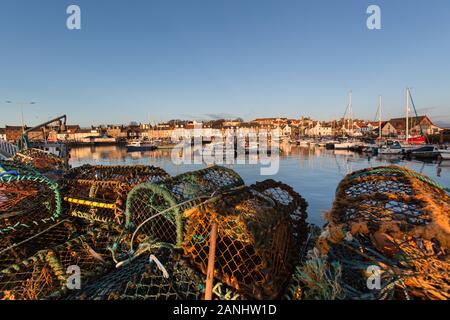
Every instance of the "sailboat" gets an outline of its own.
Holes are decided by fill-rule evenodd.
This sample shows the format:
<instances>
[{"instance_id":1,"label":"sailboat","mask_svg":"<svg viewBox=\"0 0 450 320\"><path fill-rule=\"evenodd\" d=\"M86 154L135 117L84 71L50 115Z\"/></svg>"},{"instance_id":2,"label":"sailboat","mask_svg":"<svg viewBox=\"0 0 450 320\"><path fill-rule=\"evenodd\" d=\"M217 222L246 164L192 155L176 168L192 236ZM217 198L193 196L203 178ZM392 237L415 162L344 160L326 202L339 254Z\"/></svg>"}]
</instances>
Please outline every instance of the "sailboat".
<instances>
[{"instance_id":1,"label":"sailboat","mask_svg":"<svg viewBox=\"0 0 450 320\"><path fill-rule=\"evenodd\" d=\"M422 134L421 135L411 136L409 134L409 121L410 121L409 117L410 107L410 103L411 103L413 107L417 118L417 114L414 103L411 93L410 88L406 88L406 121L405 140L406 144L405 147L410 148L414 147L414 145L422 144L426 144L426 139L422 132Z\"/></svg>"},{"instance_id":2,"label":"sailboat","mask_svg":"<svg viewBox=\"0 0 450 320\"><path fill-rule=\"evenodd\" d=\"M344 115L344 128L342 129L345 129L346 116L348 112L350 118L346 120L348 120L349 121L348 126L350 130L350 134L353 135L353 122L352 101L352 91L350 91L349 94L349 103L347 107L346 111ZM347 150L355 146L355 143L349 140L334 144L334 149L337 150Z\"/></svg>"},{"instance_id":3,"label":"sailboat","mask_svg":"<svg viewBox=\"0 0 450 320\"><path fill-rule=\"evenodd\" d=\"M400 142L398 141L394 141L392 142L386 142L386 144L381 146L377 149L377 153L381 155L402 155L405 151ZM381 119L382 115L382 98L380 95L379 97L378 115L379 125L379 135L378 139L381 144L382 141L382 123Z\"/></svg>"}]
</instances>

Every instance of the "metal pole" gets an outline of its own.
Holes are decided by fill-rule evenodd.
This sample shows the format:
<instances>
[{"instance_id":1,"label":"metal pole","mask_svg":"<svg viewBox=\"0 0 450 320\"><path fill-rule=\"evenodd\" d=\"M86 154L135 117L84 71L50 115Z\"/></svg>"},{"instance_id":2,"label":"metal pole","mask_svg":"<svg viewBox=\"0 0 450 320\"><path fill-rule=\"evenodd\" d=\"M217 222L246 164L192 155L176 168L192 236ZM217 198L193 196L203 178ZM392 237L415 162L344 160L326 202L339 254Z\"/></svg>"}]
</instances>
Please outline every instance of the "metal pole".
<instances>
[{"instance_id":1,"label":"metal pole","mask_svg":"<svg viewBox=\"0 0 450 320\"><path fill-rule=\"evenodd\" d=\"M409 135L409 88L407 88L406 91L406 130L405 135L406 139L406 143L408 143Z\"/></svg>"},{"instance_id":2,"label":"metal pole","mask_svg":"<svg viewBox=\"0 0 450 320\"><path fill-rule=\"evenodd\" d=\"M217 223L213 222L211 227L211 231L209 251L209 256L208 260L207 273L205 293L205 300L212 300L213 281L214 277L215 254L216 249L217 233Z\"/></svg>"},{"instance_id":3,"label":"metal pole","mask_svg":"<svg viewBox=\"0 0 450 320\"><path fill-rule=\"evenodd\" d=\"M22 129L22 133L25 131L24 122L23 105L23 103L20 103L21 111L21 115Z\"/></svg>"},{"instance_id":4,"label":"metal pole","mask_svg":"<svg viewBox=\"0 0 450 320\"><path fill-rule=\"evenodd\" d=\"M382 122L382 97L380 94L379 99L379 138L381 142L382 136L381 126Z\"/></svg>"}]
</instances>

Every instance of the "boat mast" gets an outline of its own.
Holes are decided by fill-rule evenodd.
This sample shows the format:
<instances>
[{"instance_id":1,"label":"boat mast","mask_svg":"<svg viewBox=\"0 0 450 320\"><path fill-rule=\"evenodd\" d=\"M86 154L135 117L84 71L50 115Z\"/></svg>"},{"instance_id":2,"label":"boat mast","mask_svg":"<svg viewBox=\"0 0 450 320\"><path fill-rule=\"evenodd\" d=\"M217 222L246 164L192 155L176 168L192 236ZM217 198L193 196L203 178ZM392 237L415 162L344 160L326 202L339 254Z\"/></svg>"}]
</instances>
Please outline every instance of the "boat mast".
<instances>
[{"instance_id":1,"label":"boat mast","mask_svg":"<svg viewBox=\"0 0 450 320\"><path fill-rule=\"evenodd\" d=\"M382 127L381 129L382 123L382 97L380 94L379 99L378 111L379 121L379 138L381 142L382 136Z\"/></svg>"},{"instance_id":2,"label":"boat mast","mask_svg":"<svg viewBox=\"0 0 450 320\"><path fill-rule=\"evenodd\" d=\"M349 94L349 105L350 121L350 131L351 129L350 133L353 138L353 120L352 103L352 91L350 91Z\"/></svg>"},{"instance_id":3,"label":"boat mast","mask_svg":"<svg viewBox=\"0 0 450 320\"><path fill-rule=\"evenodd\" d=\"M408 143L409 135L409 111L410 107L409 106L409 88L406 88L406 131L405 135L406 139L406 143Z\"/></svg>"}]
</instances>

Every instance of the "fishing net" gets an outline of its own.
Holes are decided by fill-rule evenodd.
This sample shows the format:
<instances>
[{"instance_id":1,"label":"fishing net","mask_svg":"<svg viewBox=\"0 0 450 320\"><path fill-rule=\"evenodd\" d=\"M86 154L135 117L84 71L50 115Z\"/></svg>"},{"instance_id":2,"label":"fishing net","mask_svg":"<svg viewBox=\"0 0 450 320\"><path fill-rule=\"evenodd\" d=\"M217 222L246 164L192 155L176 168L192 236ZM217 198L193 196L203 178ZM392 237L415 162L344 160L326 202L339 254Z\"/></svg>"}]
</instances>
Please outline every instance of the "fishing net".
<instances>
[{"instance_id":1,"label":"fishing net","mask_svg":"<svg viewBox=\"0 0 450 320\"><path fill-rule=\"evenodd\" d=\"M166 248L161 248L154 253L154 257L158 259L159 266L154 260L150 260L148 254L139 257L127 264L106 274L97 280L83 287L81 291L63 298L71 300L175 300L197 300L201 298L204 285L204 279L201 274L195 271L176 253Z\"/></svg>"},{"instance_id":2,"label":"fishing net","mask_svg":"<svg viewBox=\"0 0 450 320\"><path fill-rule=\"evenodd\" d=\"M186 220L185 239L183 247L185 255L205 275L207 271L212 224L216 222L218 231L215 258L215 277L240 293L252 299L278 299L291 275L294 264L298 261L299 254L293 231L293 223L289 216L294 210L286 210L287 206L283 205L278 205L274 195L270 197L252 188L244 188L240 190L226 193L206 203L185 212ZM277 189L275 182L267 182L259 185L262 190ZM265 185L271 188L261 188Z\"/></svg>"},{"instance_id":3,"label":"fishing net","mask_svg":"<svg viewBox=\"0 0 450 320\"><path fill-rule=\"evenodd\" d=\"M37 252L36 254L20 262L0 270L0 300L5 299L16 300L57 298L67 293L71 274L69 267L74 266L78 266L80 271L81 283L100 275L112 267L112 261L108 259L109 255L107 247L110 242L108 237L108 233L99 229L90 231L84 235L76 237L54 247Z\"/></svg>"},{"instance_id":4,"label":"fishing net","mask_svg":"<svg viewBox=\"0 0 450 320\"><path fill-rule=\"evenodd\" d=\"M0 234L6 234L21 228L28 228L37 224L44 223L52 220L55 221L61 214L61 199L58 184L39 174L32 174L26 169L19 167L13 168L8 165L0 165ZM25 171L25 176L20 173Z\"/></svg>"},{"instance_id":5,"label":"fishing net","mask_svg":"<svg viewBox=\"0 0 450 320\"><path fill-rule=\"evenodd\" d=\"M126 198L127 194L131 188L130 185L114 181L78 180L66 181L64 189L63 188L65 210L69 215L91 221L112 224L119 226L123 226L125 219L124 211Z\"/></svg>"},{"instance_id":6,"label":"fishing net","mask_svg":"<svg viewBox=\"0 0 450 320\"><path fill-rule=\"evenodd\" d=\"M402 299L450 299L450 206L449 197L443 188L427 177L405 168L393 166L361 170L347 176L339 185L333 207L327 217L329 224L317 244L321 252L327 254L328 260L333 263L339 263L342 269L341 284L347 298ZM368 286L368 282L376 272L381 281L379 288Z\"/></svg>"},{"instance_id":7,"label":"fishing net","mask_svg":"<svg viewBox=\"0 0 450 320\"><path fill-rule=\"evenodd\" d=\"M63 170L66 168L65 160L49 152L44 151L39 149L35 149L31 148L19 152L14 156L13 160L21 163L30 165L37 169L38 171L43 173L52 171Z\"/></svg>"},{"instance_id":8,"label":"fishing net","mask_svg":"<svg viewBox=\"0 0 450 320\"><path fill-rule=\"evenodd\" d=\"M137 186L129 193L127 201L126 222L128 230L133 233L130 238L124 238L123 240L129 241L132 251L134 245L149 242L155 245L166 244L181 246L183 242L183 214L184 210L198 204L213 195L223 191L243 186L243 181L237 173L230 169L218 166L208 168L192 172L185 173L156 184L142 184Z\"/></svg>"},{"instance_id":9,"label":"fishing net","mask_svg":"<svg viewBox=\"0 0 450 320\"><path fill-rule=\"evenodd\" d=\"M82 165L84 166L77 167L70 170L65 174L65 179L79 180L115 181L133 185L147 182L154 183L162 181L170 176L162 169L158 167L141 165L123 166L102 166Z\"/></svg>"},{"instance_id":10,"label":"fishing net","mask_svg":"<svg viewBox=\"0 0 450 320\"><path fill-rule=\"evenodd\" d=\"M280 182L269 179L262 182L258 182L250 187L258 191L274 200L277 206L278 206L284 211L289 213L292 223L293 235L300 249L303 243L304 244L309 233L309 227L306 221L307 217L307 209L308 205L305 199L302 197L289 186Z\"/></svg>"},{"instance_id":11,"label":"fishing net","mask_svg":"<svg viewBox=\"0 0 450 320\"><path fill-rule=\"evenodd\" d=\"M28 226L12 231L7 234L2 235L0 245L0 270L8 267L36 254L39 251L62 244L70 239L86 232L89 227L80 221L70 221L68 218L55 221L51 220L44 223Z\"/></svg>"},{"instance_id":12,"label":"fishing net","mask_svg":"<svg viewBox=\"0 0 450 320\"><path fill-rule=\"evenodd\" d=\"M125 220L125 208L127 193L137 184L145 182L151 183L163 181L169 175L162 169L150 166L94 166L86 165L71 170L65 176L63 191L66 210L70 215L92 221L112 224L123 227Z\"/></svg>"},{"instance_id":13,"label":"fishing net","mask_svg":"<svg viewBox=\"0 0 450 320\"><path fill-rule=\"evenodd\" d=\"M5 175L12 175L10 174L19 175L39 175L39 172L32 166L31 165L16 161L8 160L0 160L0 176Z\"/></svg>"}]
</instances>

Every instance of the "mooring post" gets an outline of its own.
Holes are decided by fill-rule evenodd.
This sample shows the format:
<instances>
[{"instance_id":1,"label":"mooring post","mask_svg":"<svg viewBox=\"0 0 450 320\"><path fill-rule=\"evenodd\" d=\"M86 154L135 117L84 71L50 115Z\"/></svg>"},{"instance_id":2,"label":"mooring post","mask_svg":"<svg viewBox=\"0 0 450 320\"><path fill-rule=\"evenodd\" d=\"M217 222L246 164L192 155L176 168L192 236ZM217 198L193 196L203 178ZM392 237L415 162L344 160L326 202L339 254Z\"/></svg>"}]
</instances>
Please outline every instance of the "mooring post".
<instances>
[{"instance_id":1,"label":"mooring post","mask_svg":"<svg viewBox=\"0 0 450 320\"><path fill-rule=\"evenodd\" d=\"M205 300L212 300L213 281L214 277L215 254L216 249L217 233L217 223L213 221L211 228L211 230L209 252L207 271L206 285L205 292Z\"/></svg>"}]
</instances>

